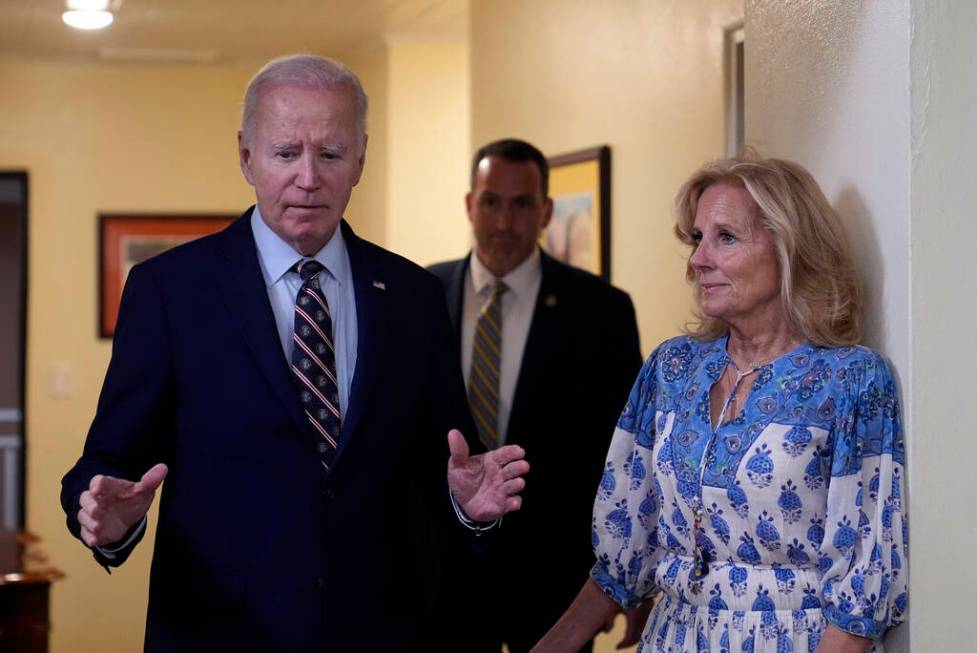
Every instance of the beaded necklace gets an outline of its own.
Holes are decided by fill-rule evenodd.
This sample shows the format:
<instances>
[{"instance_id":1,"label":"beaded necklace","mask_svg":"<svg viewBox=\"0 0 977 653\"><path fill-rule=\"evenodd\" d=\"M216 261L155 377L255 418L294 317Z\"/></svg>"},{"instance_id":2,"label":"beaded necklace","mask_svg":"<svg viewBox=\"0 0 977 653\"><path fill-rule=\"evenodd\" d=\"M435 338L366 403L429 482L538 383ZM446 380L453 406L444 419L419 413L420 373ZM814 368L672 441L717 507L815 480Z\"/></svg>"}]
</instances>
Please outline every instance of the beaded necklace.
<instances>
[{"instance_id":1,"label":"beaded necklace","mask_svg":"<svg viewBox=\"0 0 977 653\"><path fill-rule=\"evenodd\" d=\"M711 434L702 455L699 466L698 492L694 499L692 510L693 515L692 538L694 547L690 589L693 594L697 594L702 590L703 580L708 572L710 560L702 545L702 533L703 501L702 494L708 454L717 436L718 431L723 425L726 413L736 394L743 379L768 366L794 346L796 342L792 340L775 355L759 363L751 363L750 368L742 372L727 351L726 357L732 367L736 377L731 390L724 402L714 427L710 422Z\"/></svg>"}]
</instances>

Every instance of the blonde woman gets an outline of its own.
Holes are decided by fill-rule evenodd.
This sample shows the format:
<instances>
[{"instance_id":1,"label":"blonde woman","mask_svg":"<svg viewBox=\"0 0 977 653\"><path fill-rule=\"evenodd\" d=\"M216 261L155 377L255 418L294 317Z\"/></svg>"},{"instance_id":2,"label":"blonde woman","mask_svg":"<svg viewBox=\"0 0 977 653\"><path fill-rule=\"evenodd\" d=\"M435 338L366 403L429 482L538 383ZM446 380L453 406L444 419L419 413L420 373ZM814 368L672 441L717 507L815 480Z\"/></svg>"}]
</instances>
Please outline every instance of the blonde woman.
<instances>
[{"instance_id":1,"label":"blonde woman","mask_svg":"<svg viewBox=\"0 0 977 653\"><path fill-rule=\"evenodd\" d=\"M904 453L898 393L889 368L878 354L859 344L861 292L842 224L809 173L794 162L749 157L716 161L695 172L678 193L676 234L691 248L687 274L695 289L699 319L685 335L666 341L653 352L637 378L612 440L595 506L592 537L597 559L589 580L566 613L537 646L535 651L571 651L592 635L619 606L634 607L660 594L642 635L639 652L749 651L838 653L880 651L883 632L904 618L907 600L907 521L903 501Z\"/></svg>"}]
</instances>

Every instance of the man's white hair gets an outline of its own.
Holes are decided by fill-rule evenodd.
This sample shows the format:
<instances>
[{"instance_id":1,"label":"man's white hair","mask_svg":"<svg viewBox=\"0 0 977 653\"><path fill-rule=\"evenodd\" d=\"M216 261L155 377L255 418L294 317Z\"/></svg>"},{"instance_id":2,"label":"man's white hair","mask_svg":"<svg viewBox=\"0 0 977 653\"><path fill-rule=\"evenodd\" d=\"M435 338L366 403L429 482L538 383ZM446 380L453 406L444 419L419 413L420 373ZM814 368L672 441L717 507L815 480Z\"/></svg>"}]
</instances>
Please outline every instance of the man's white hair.
<instances>
[{"instance_id":1,"label":"man's white hair","mask_svg":"<svg viewBox=\"0 0 977 653\"><path fill-rule=\"evenodd\" d=\"M274 59L265 64L250 81L245 93L241 129L243 141L252 142L256 126L256 116L258 100L265 90L281 86L289 86L314 89L325 89L340 85L347 85L355 94L356 124L361 148L365 146L366 128L366 117L368 105L367 97L357 76L348 68L340 62L322 56L307 54L297 54Z\"/></svg>"}]
</instances>

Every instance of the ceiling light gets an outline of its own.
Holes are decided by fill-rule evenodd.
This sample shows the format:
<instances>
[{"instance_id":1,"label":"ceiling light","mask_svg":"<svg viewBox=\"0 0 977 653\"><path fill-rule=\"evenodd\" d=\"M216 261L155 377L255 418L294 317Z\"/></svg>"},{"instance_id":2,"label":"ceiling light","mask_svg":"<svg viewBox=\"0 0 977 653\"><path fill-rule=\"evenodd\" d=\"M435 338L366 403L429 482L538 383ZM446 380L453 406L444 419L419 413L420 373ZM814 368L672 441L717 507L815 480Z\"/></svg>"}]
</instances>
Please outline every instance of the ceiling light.
<instances>
[{"instance_id":1,"label":"ceiling light","mask_svg":"<svg viewBox=\"0 0 977 653\"><path fill-rule=\"evenodd\" d=\"M110 25L113 21L113 13L106 11L80 10L65 11L62 16L64 23L76 29L89 30L95 30L104 28Z\"/></svg>"}]
</instances>

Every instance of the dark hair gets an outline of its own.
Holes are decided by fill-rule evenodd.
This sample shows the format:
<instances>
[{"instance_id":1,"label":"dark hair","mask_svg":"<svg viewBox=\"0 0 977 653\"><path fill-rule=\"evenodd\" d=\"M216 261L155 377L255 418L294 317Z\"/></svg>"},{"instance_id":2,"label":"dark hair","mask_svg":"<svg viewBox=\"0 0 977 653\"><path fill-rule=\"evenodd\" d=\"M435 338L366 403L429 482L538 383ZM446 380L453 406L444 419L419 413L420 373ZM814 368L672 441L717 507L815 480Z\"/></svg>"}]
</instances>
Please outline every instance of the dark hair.
<instances>
[{"instance_id":1,"label":"dark hair","mask_svg":"<svg viewBox=\"0 0 977 653\"><path fill-rule=\"evenodd\" d=\"M545 156L535 147L529 143L518 139L500 139L487 144L480 148L473 157L471 169L470 188L474 189L477 170L480 162L487 157L498 157L509 162L519 162L530 161L535 163L540 172L542 194L544 199L548 197L549 181L549 166Z\"/></svg>"}]
</instances>

